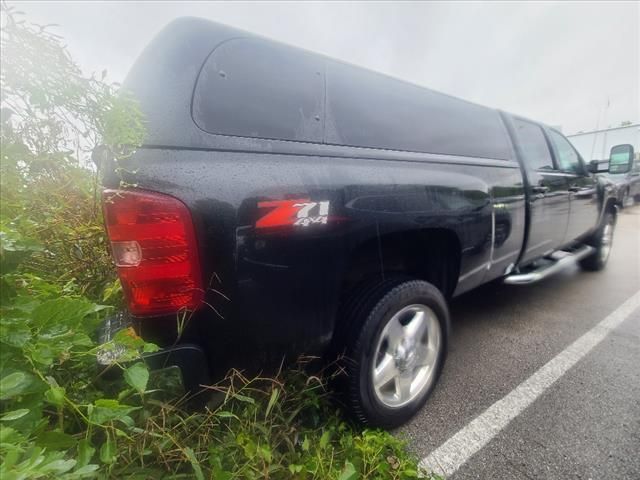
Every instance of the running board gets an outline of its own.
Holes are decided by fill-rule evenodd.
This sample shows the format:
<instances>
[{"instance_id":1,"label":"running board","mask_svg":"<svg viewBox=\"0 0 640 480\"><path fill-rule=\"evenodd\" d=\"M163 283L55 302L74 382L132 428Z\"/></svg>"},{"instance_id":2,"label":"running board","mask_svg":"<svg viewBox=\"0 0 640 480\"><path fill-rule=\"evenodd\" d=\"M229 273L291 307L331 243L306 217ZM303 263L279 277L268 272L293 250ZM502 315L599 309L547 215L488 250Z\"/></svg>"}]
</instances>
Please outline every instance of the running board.
<instances>
[{"instance_id":1,"label":"running board","mask_svg":"<svg viewBox=\"0 0 640 480\"><path fill-rule=\"evenodd\" d=\"M547 263L532 270L522 273L513 273L504 278L504 283L512 285L519 285L535 283L556 273L586 257L593 253L596 250L592 247L586 245L570 252L564 251L558 251L553 253L544 259Z\"/></svg>"}]
</instances>

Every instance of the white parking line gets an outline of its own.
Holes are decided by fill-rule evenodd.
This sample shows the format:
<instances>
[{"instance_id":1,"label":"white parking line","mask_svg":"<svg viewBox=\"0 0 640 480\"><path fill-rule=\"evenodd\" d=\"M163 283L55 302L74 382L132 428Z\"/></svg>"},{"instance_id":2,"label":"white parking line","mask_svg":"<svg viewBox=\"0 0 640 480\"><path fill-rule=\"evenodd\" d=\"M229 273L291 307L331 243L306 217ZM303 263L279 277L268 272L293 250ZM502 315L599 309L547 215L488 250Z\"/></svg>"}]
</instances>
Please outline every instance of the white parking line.
<instances>
[{"instance_id":1,"label":"white parking line","mask_svg":"<svg viewBox=\"0 0 640 480\"><path fill-rule=\"evenodd\" d=\"M495 403L454 435L420 462L420 467L426 471L448 476L454 473L476 453L487 444L516 417L606 337L614 329L618 326L636 309L640 306L640 291L638 291L613 312L561 352L503 398Z\"/></svg>"}]
</instances>

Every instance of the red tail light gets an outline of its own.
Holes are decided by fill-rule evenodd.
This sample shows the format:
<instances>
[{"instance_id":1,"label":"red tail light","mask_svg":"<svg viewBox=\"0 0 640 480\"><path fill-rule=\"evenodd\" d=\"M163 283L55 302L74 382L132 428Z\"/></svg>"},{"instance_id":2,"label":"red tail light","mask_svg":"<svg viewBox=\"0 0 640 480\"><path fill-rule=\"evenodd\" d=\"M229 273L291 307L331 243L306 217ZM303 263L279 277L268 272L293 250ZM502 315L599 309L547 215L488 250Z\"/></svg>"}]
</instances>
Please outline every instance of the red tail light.
<instances>
[{"instance_id":1,"label":"red tail light","mask_svg":"<svg viewBox=\"0 0 640 480\"><path fill-rule=\"evenodd\" d=\"M106 227L121 282L131 313L135 315L158 315L175 313L182 309L194 310L203 302L203 293L196 238L190 213L185 204L173 197L157 193L134 190L105 190L102 197Z\"/></svg>"}]
</instances>

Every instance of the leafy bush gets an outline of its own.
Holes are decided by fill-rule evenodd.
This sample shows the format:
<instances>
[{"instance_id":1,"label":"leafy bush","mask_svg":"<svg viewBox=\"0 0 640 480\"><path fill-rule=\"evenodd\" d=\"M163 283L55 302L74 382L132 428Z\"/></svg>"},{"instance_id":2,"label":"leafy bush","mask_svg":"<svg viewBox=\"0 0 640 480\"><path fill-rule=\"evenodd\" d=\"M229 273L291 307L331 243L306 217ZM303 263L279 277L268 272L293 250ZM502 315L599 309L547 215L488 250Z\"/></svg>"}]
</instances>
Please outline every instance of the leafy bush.
<instances>
[{"instance_id":1,"label":"leafy bush","mask_svg":"<svg viewBox=\"0 0 640 480\"><path fill-rule=\"evenodd\" d=\"M97 143L105 144L117 160L143 141L143 120L134 102L105 80L107 75L84 77L67 53L60 38L47 29L26 23L21 14L3 5L1 85L2 95L0 182L0 477L4 480L31 478L138 478L287 479L333 478L343 480L416 478L416 462L401 442L384 431L358 430L341 418L321 379L297 371L267 379L246 379L237 371L209 392L217 400L195 414L174 398L170 372L149 372L140 354L157 349L130 330L121 331L107 348L123 348L127 364L113 366L122 371L121 380L109 380L97 367L97 326L118 302L118 286L107 251L96 194L97 176L87 157Z\"/></svg>"},{"instance_id":2,"label":"leafy bush","mask_svg":"<svg viewBox=\"0 0 640 480\"><path fill-rule=\"evenodd\" d=\"M139 145L144 131L141 115L129 98L117 94L117 85L105 81L105 72L99 77L85 78L63 47L60 37L43 28L29 24L10 9L3 7L2 46L2 108L1 129L2 143L0 209L0 220L3 226L9 224L25 238L35 241L42 247L29 257L26 266L30 271L57 284L64 284L67 291L97 298L114 278L113 269L107 253L96 194L97 177L89 168L88 154L100 141L109 145L117 156L127 155L120 145Z\"/></svg>"}]
</instances>

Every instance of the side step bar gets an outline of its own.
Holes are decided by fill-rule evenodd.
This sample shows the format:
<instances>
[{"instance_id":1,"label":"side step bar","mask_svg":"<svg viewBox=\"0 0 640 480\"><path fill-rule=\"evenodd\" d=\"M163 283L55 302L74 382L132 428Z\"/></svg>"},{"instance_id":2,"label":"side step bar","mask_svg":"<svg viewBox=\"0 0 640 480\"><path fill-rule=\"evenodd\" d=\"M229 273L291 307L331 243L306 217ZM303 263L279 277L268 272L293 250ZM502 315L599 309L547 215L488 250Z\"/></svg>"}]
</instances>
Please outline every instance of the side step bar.
<instances>
[{"instance_id":1,"label":"side step bar","mask_svg":"<svg viewBox=\"0 0 640 480\"><path fill-rule=\"evenodd\" d=\"M547 263L527 272L521 273L513 273L504 278L504 283L512 285L519 285L535 283L556 273L586 257L593 253L595 249L590 246L585 245L571 252L559 251L553 253L548 257L546 257Z\"/></svg>"}]
</instances>

